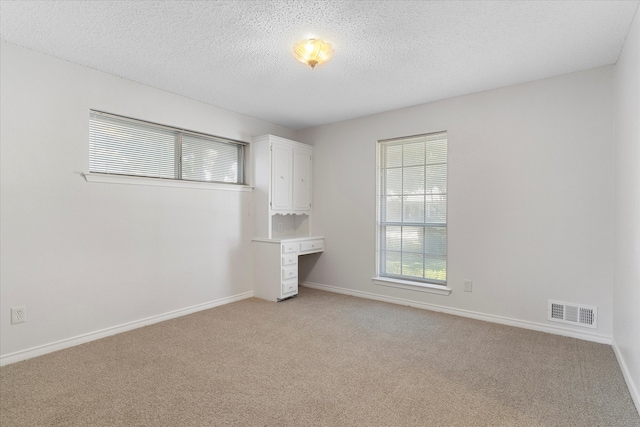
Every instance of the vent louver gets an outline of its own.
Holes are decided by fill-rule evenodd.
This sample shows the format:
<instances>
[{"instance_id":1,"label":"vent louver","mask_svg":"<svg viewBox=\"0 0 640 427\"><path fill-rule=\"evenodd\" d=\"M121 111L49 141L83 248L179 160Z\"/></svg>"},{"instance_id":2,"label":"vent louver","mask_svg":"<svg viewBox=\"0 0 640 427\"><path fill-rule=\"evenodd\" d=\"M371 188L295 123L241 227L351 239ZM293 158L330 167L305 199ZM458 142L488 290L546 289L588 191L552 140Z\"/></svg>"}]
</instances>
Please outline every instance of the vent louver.
<instances>
[{"instance_id":1,"label":"vent louver","mask_svg":"<svg viewBox=\"0 0 640 427\"><path fill-rule=\"evenodd\" d=\"M597 307L550 300L548 302L548 320L558 322L597 329Z\"/></svg>"}]
</instances>

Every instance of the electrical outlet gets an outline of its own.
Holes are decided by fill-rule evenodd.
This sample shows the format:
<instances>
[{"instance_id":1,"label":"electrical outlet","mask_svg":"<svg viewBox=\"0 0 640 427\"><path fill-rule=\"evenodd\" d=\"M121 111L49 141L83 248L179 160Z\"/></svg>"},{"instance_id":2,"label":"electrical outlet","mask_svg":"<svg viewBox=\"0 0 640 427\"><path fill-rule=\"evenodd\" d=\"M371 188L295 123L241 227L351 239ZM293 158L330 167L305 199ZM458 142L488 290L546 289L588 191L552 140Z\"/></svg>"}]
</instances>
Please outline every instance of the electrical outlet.
<instances>
[{"instance_id":1,"label":"electrical outlet","mask_svg":"<svg viewBox=\"0 0 640 427\"><path fill-rule=\"evenodd\" d=\"M26 306L18 306L20 307L15 307L11 308L11 324L15 324L22 323L26 321Z\"/></svg>"},{"instance_id":2,"label":"electrical outlet","mask_svg":"<svg viewBox=\"0 0 640 427\"><path fill-rule=\"evenodd\" d=\"M473 282L470 280L464 280L464 291L467 292L472 292L472 290Z\"/></svg>"},{"instance_id":3,"label":"electrical outlet","mask_svg":"<svg viewBox=\"0 0 640 427\"><path fill-rule=\"evenodd\" d=\"M282 223L278 223L277 226L278 231L282 231Z\"/></svg>"}]
</instances>

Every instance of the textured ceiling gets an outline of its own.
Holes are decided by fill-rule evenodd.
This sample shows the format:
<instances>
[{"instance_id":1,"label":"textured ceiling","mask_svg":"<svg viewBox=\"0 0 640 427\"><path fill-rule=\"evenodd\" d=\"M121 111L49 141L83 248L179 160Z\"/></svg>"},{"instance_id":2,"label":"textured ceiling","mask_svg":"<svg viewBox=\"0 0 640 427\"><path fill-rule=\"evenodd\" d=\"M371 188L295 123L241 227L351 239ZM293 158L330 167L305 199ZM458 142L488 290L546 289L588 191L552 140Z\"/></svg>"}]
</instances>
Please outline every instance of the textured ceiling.
<instances>
[{"instance_id":1,"label":"textured ceiling","mask_svg":"<svg viewBox=\"0 0 640 427\"><path fill-rule=\"evenodd\" d=\"M639 2L631 1L223 1L1 1L0 6L2 39L6 41L213 105L295 129L299 129L452 97L615 63ZM331 61L312 70L291 57L292 43L310 36L322 37L334 44L335 56Z\"/></svg>"}]
</instances>

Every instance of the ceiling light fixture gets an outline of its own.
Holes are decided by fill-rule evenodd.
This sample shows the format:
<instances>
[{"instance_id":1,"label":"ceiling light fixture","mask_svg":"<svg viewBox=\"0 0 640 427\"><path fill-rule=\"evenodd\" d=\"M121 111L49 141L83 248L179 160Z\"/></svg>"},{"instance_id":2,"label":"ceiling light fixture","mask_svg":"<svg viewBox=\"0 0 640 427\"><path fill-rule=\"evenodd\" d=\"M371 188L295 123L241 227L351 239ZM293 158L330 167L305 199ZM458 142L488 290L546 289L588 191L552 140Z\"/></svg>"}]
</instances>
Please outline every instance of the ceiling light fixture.
<instances>
[{"instance_id":1,"label":"ceiling light fixture","mask_svg":"<svg viewBox=\"0 0 640 427\"><path fill-rule=\"evenodd\" d=\"M294 48L293 53L297 60L314 68L317 64L321 64L331 59L334 52L331 43L318 39L306 39L294 44Z\"/></svg>"}]
</instances>

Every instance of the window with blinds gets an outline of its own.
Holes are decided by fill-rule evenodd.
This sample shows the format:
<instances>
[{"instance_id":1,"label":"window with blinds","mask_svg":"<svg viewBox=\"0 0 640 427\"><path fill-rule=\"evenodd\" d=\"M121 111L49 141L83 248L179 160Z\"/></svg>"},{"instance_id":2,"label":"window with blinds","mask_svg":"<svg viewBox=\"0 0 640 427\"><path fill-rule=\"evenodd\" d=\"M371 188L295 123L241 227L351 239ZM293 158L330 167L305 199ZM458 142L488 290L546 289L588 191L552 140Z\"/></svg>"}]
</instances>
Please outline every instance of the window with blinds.
<instances>
[{"instance_id":1,"label":"window with blinds","mask_svg":"<svg viewBox=\"0 0 640 427\"><path fill-rule=\"evenodd\" d=\"M384 277L446 285L447 243L447 132L436 133L389 140L379 141L379 170L378 273L380 277Z\"/></svg>"},{"instance_id":2,"label":"window with blinds","mask_svg":"<svg viewBox=\"0 0 640 427\"><path fill-rule=\"evenodd\" d=\"M96 111L90 111L89 160L89 172L193 181L244 184L244 168L245 144L235 141L123 117Z\"/></svg>"}]
</instances>

